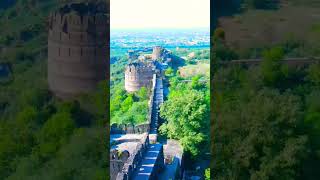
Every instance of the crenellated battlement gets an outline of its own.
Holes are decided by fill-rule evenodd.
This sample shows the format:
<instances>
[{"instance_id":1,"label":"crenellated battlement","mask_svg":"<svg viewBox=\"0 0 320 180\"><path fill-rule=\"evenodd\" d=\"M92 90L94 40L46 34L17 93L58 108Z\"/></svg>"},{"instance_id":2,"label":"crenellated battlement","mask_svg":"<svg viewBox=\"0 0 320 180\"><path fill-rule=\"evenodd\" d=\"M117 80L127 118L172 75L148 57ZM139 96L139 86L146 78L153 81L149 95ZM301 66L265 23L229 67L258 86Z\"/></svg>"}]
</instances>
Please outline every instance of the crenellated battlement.
<instances>
[{"instance_id":1,"label":"crenellated battlement","mask_svg":"<svg viewBox=\"0 0 320 180\"><path fill-rule=\"evenodd\" d=\"M109 22L109 18L107 14L103 13L94 14L90 13L82 14L75 11L71 11L67 14L64 10L62 13L60 9L60 11L56 11L50 15L49 20L49 39L55 42L60 42L64 44L85 45L85 44L90 45L98 44L102 45L107 46L108 38L108 26L105 25ZM104 39L106 41L100 41Z\"/></svg>"},{"instance_id":2,"label":"crenellated battlement","mask_svg":"<svg viewBox=\"0 0 320 180\"><path fill-rule=\"evenodd\" d=\"M138 64L134 63L136 64L129 64L126 69L126 73L131 74L137 74L145 72L149 72L153 71L152 68L153 70L153 66L151 65Z\"/></svg>"},{"instance_id":3,"label":"crenellated battlement","mask_svg":"<svg viewBox=\"0 0 320 180\"><path fill-rule=\"evenodd\" d=\"M80 27L83 29L88 29L89 27L89 25L101 26L103 29L105 26L105 22L109 21L108 20L108 15L104 14L92 15L80 15L76 13L72 12L69 14L61 14L58 12L53 12L49 17L50 30L51 29L53 29L53 27L57 27L62 28L65 24L66 22L71 28L74 27Z\"/></svg>"}]
</instances>

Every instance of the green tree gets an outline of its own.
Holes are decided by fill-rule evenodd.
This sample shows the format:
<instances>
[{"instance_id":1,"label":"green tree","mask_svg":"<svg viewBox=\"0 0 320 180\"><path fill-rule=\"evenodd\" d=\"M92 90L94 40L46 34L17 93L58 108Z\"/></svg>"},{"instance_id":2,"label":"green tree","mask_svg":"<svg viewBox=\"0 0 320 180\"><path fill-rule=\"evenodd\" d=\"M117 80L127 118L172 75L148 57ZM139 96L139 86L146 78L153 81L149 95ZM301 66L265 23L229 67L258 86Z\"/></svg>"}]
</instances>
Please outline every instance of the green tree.
<instances>
[{"instance_id":1,"label":"green tree","mask_svg":"<svg viewBox=\"0 0 320 180\"><path fill-rule=\"evenodd\" d=\"M133 103L132 107L130 109L129 113L130 113L132 117L133 115L134 122L135 124L139 123L143 123L146 122L146 118L149 110L148 107L148 101L144 101L142 102L137 102Z\"/></svg>"},{"instance_id":2,"label":"green tree","mask_svg":"<svg viewBox=\"0 0 320 180\"><path fill-rule=\"evenodd\" d=\"M161 106L160 113L161 117L167 120L160 128L160 132L166 135L170 138L177 139L179 140L186 151L190 152L193 156L197 156L202 150L206 150L198 148L205 143L208 137L208 133L207 129L209 120L209 109L205 100L204 94L198 91L194 90L188 90L190 91L185 91L171 95L167 101Z\"/></svg>"},{"instance_id":3,"label":"green tree","mask_svg":"<svg viewBox=\"0 0 320 180\"><path fill-rule=\"evenodd\" d=\"M308 72L308 79L315 85L319 86L320 84L320 63L315 63L317 64L313 64L309 67Z\"/></svg>"},{"instance_id":4,"label":"green tree","mask_svg":"<svg viewBox=\"0 0 320 180\"><path fill-rule=\"evenodd\" d=\"M165 75L168 76L172 76L174 72L174 71L170 66L167 70L166 68Z\"/></svg>"},{"instance_id":5,"label":"green tree","mask_svg":"<svg viewBox=\"0 0 320 180\"><path fill-rule=\"evenodd\" d=\"M141 87L139 91L137 93L138 98L139 96L139 101L144 101L148 99L148 92L146 87Z\"/></svg>"},{"instance_id":6,"label":"green tree","mask_svg":"<svg viewBox=\"0 0 320 180\"><path fill-rule=\"evenodd\" d=\"M264 89L257 92L256 91L246 92L239 89L231 94L224 95L224 99L219 105L215 105L216 108L213 113L216 120L213 124L213 137L212 141L213 145L213 157L216 158L213 171L215 178L220 179L294 179L299 176L299 169L307 154L307 136L299 133L299 126L303 122L303 118L301 110L301 99L288 93L280 94L278 90ZM223 175L217 172L225 172Z\"/></svg>"},{"instance_id":7,"label":"green tree","mask_svg":"<svg viewBox=\"0 0 320 180\"><path fill-rule=\"evenodd\" d=\"M207 168L205 171L205 180L211 180L210 175L210 168Z\"/></svg>"},{"instance_id":8,"label":"green tree","mask_svg":"<svg viewBox=\"0 0 320 180\"><path fill-rule=\"evenodd\" d=\"M39 148L39 152L41 157L44 158L52 157L53 153L54 153L58 150L61 145L66 143L69 137L72 133L75 127L75 124L72 118L70 113L66 112L59 112L55 114L44 124L44 125L40 131L40 132L38 136Z\"/></svg>"},{"instance_id":9,"label":"green tree","mask_svg":"<svg viewBox=\"0 0 320 180\"><path fill-rule=\"evenodd\" d=\"M131 94L129 95L128 96L122 103L121 108L121 109L123 112L127 112L131 107L132 106L134 101L133 100L133 95Z\"/></svg>"},{"instance_id":10,"label":"green tree","mask_svg":"<svg viewBox=\"0 0 320 180\"><path fill-rule=\"evenodd\" d=\"M14 122L6 123L1 122L0 127L1 136L0 137L0 179L4 179L7 175L11 173L17 164L17 159L22 157L30 153L35 142L34 131L37 127L36 126L37 119L38 117L38 113L35 108L31 107L26 107L22 111L17 114Z\"/></svg>"},{"instance_id":11,"label":"green tree","mask_svg":"<svg viewBox=\"0 0 320 180\"><path fill-rule=\"evenodd\" d=\"M271 50L266 50L263 54L263 61L261 65L261 70L263 78L264 81L267 86L277 86L285 76L285 66L280 62L283 60L284 56L284 52L282 48L276 47L274 48L269 49Z\"/></svg>"},{"instance_id":12,"label":"green tree","mask_svg":"<svg viewBox=\"0 0 320 180\"><path fill-rule=\"evenodd\" d=\"M192 89L198 90L202 90L202 89L206 88L206 84L205 84L199 80L203 77L199 75L196 76L192 77L191 86Z\"/></svg>"}]
</instances>

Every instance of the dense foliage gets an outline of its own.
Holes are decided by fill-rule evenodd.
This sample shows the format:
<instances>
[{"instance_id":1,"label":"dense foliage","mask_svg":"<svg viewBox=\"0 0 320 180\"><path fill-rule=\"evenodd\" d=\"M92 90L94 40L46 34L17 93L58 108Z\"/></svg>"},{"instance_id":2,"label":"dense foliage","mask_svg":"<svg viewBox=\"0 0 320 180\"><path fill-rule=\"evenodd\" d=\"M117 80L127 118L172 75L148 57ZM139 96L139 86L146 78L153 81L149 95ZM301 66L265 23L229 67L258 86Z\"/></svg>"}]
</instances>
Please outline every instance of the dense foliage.
<instances>
[{"instance_id":1,"label":"dense foliage","mask_svg":"<svg viewBox=\"0 0 320 180\"><path fill-rule=\"evenodd\" d=\"M148 89L144 87L141 88L138 92L134 93L127 93L124 89L123 84L119 84L117 85L112 87L111 90L111 97L110 95L111 101L110 106L111 120L111 124L115 123L120 124L139 124L147 122L147 115L149 110L148 106L149 96Z\"/></svg>"},{"instance_id":2,"label":"dense foliage","mask_svg":"<svg viewBox=\"0 0 320 180\"><path fill-rule=\"evenodd\" d=\"M318 40L320 34L317 23L309 21L303 17L298 21L307 23L302 31L292 31L291 27L284 27L292 22L285 24L288 19L298 25L294 18L288 16L288 8L294 12L298 9L306 11L319 6L319 2L311 0L274 1L256 0L244 0L240 1L229 1L229 3L238 4L237 8L227 6L233 13L237 13L234 19L239 23L231 28L240 28L255 29L254 33L258 33L255 22L265 20L274 12L282 13L277 24L275 19L269 22L269 27L274 28L274 36L283 37L272 42L261 42L263 37L258 36L252 37L253 41L239 41L237 45L230 43L230 29L225 29L221 26L214 31L213 44L213 89L213 105L211 131L213 136L212 143L213 174L215 179L253 179L319 179L320 175L318 169L320 162L319 152L320 148L319 137L320 89L319 82L320 62L309 65L291 66L281 61L285 58L310 57L318 57L320 44ZM230 65L228 61L237 59L262 59L259 65L252 66L238 65ZM282 26L284 32L277 32ZM271 11L266 9L279 9ZM234 9L246 11L237 11Z\"/></svg>"},{"instance_id":3,"label":"dense foliage","mask_svg":"<svg viewBox=\"0 0 320 180\"><path fill-rule=\"evenodd\" d=\"M317 168L320 164L319 148L320 150L319 138L320 88L318 83L320 68L319 64L313 64L305 68L291 67L281 61L287 54L282 46L264 50L262 54L263 59L259 66L249 66L249 68L242 66L220 66L215 70L213 82L215 90L213 94L214 101L212 129L213 135L212 139L214 176L219 179L316 179L320 176Z\"/></svg>"},{"instance_id":4,"label":"dense foliage","mask_svg":"<svg viewBox=\"0 0 320 180\"><path fill-rule=\"evenodd\" d=\"M166 121L160 128L160 132L170 138L179 140L185 151L195 157L208 152L209 126L210 99L209 84L209 76L203 77L199 76L195 76L189 81L183 81L186 80L178 76L170 76L170 93L167 101L165 101L160 110L160 114Z\"/></svg>"},{"instance_id":5,"label":"dense foliage","mask_svg":"<svg viewBox=\"0 0 320 180\"><path fill-rule=\"evenodd\" d=\"M47 62L47 38L46 19L50 11L59 6L58 1L48 0L19 0L4 9L0 10L0 22L1 26L0 39L0 62L10 63L12 70L13 80L5 84L0 84L0 179L107 179L108 159L107 150L108 146L105 134L106 114L106 83L102 82L95 92L81 97L76 101L62 102L54 97L48 90L46 70Z\"/></svg>"},{"instance_id":6,"label":"dense foliage","mask_svg":"<svg viewBox=\"0 0 320 180\"><path fill-rule=\"evenodd\" d=\"M144 88L146 87L141 88L138 92L133 93L129 93L125 91L124 86L124 76L125 66L130 62L126 56L121 56L117 61L112 64L110 69L111 73L110 84L110 108L111 124L115 123L120 124L138 124L145 123L147 120L148 108L148 104L150 92L150 89Z\"/></svg>"}]
</instances>

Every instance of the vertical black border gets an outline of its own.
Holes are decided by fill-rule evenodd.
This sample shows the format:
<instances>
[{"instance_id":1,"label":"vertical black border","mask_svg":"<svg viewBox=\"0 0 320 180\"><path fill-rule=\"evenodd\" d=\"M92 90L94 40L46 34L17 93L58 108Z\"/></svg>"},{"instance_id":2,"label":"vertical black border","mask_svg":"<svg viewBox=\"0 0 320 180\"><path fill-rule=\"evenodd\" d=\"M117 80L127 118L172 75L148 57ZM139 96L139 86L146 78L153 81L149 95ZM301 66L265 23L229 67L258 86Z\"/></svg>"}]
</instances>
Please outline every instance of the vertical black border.
<instances>
[{"instance_id":1,"label":"vertical black border","mask_svg":"<svg viewBox=\"0 0 320 180\"><path fill-rule=\"evenodd\" d=\"M109 157L110 151L110 142L109 144L110 138L110 0L106 0L107 9L108 21L107 26L108 24L107 30L108 28L107 38L107 42L106 44L108 48L108 52L106 60L107 60L106 83L107 83L106 94L107 95L106 99L107 103L106 112L106 123L105 127L106 133L106 138L105 140L107 144L107 146L105 150L107 151L106 163L107 169L107 179L110 179L110 155Z\"/></svg>"}]
</instances>

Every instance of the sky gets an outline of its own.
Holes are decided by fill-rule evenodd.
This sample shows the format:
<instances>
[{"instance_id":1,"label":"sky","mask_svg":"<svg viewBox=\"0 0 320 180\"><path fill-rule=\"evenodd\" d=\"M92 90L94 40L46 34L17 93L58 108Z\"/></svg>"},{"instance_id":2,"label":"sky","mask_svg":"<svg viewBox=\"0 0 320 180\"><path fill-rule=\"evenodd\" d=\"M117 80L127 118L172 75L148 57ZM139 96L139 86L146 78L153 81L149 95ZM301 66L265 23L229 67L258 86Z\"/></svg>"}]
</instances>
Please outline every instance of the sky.
<instances>
[{"instance_id":1,"label":"sky","mask_svg":"<svg viewBox=\"0 0 320 180\"><path fill-rule=\"evenodd\" d=\"M110 0L110 13L111 29L185 29L206 28L210 28L210 0Z\"/></svg>"}]
</instances>

